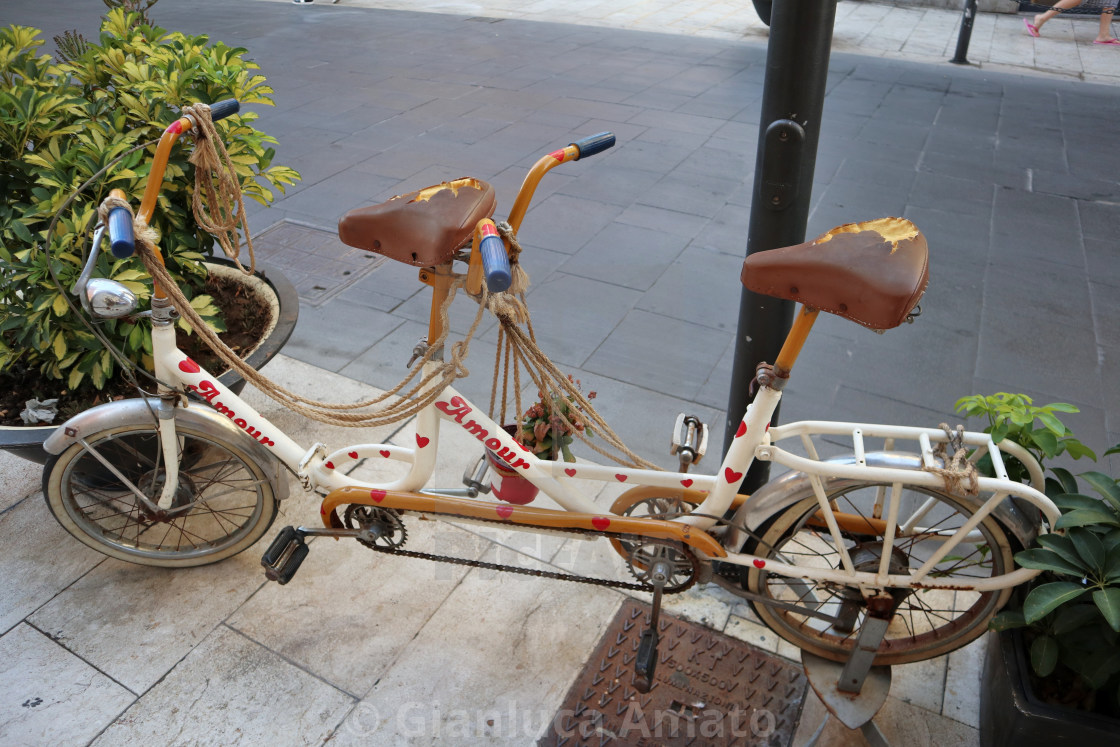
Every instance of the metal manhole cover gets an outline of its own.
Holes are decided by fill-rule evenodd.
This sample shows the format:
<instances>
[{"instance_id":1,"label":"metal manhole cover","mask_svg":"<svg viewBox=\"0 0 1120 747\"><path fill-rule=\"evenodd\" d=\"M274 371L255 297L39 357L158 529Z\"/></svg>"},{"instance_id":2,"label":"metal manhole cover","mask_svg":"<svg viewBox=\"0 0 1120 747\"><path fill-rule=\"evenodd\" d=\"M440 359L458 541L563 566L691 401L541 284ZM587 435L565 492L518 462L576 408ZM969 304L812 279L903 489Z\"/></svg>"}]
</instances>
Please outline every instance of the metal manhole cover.
<instances>
[{"instance_id":1,"label":"metal manhole cover","mask_svg":"<svg viewBox=\"0 0 1120 747\"><path fill-rule=\"evenodd\" d=\"M538 744L542 747L570 747L592 745L645 745L702 747L732 745L790 745L795 732L808 683L802 668L721 633L661 613L659 656L651 692L641 695L632 685L634 660L642 631L649 621L649 606L630 599L624 603L566 697L549 730Z\"/></svg>"},{"instance_id":2,"label":"metal manhole cover","mask_svg":"<svg viewBox=\"0 0 1120 747\"><path fill-rule=\"evenodd\" d=\"M254 238L254 252L259 261L282 272L294 285L301 301L313 306L319 306L333 298L348 287L375 270L385 261L384 257L343 244L335 232L283 219ZM243 248L242 259L247 262L247 253Z\"/></svg>"}]
</instances>

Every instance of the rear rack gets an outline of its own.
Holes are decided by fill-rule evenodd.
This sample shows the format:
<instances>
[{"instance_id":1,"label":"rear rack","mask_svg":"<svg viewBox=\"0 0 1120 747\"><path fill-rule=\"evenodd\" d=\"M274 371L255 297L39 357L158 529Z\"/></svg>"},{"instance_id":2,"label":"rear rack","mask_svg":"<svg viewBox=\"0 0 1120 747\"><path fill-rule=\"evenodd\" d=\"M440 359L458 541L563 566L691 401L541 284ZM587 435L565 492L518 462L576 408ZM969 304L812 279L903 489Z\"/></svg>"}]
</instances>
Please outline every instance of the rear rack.
<instances>
[{"instance_id":1,"label":"rear rack","mask_svg":"<svg viewBox=\"0 0 1120 747\"><path fill-rule=\"evenodd\" d=\"M932 470L943 465L934 452L936 445L950 443L950 436L942 429L826 421L801 421L768 429L768 439L757 448L756 457L808 474L826 477L830 476L886 483L901 482L935 489L944 488L944 480ZM963 431L960 442L971 448L970 461L975 463L985 455L989 456L996 477L979 477L980 491L1001 498L1008 496L1021 498L1040 510L1052 527L1059 515L1057 507L1041 492L1045 483L1042 470L1032 455L1016 443L1006 440L997 445L988 433ZM882 451L919 454L922 462L913 468L869 466L867 461L868 439L883 439ZM826 462L819 454L817 440L827 440L842 446L847 439L855 459L850 463ZM1009 480L1004 460L1005 454L1015 457L1026 467L1032 484L1028 485ZM782 441L797 438L805 452L805 456L800 456L777 444Z\"/></svg>"}]
</instances>

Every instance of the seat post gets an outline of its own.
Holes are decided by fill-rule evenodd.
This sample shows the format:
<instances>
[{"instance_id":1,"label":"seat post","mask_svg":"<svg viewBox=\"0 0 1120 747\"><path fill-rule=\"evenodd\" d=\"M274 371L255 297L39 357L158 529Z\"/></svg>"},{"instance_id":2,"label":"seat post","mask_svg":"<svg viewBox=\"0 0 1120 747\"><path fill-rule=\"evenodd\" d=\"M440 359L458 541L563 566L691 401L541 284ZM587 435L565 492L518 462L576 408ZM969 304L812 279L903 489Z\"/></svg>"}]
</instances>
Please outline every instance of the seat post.
<instances>
[{"instance_id":1,"label":"seat post","mask_svg":"<svg viewBox=\"0 0 1120 747\"><path fill-rule=\"evenodd\" d=\"M432 299L430 308L429 327L427 339L428 345L433 345L444 336L445 328L443 318L442 307L448 297L453 280L452 264L448 262L437 266L422 269L419 274L419 280L433 288Z\"/></svg>"},{"instance_id":2,"label":"seat post","mask_svg":"<svg viewBox=\"0 0 1120 747\"><path fill-rule=\"evenodd\" d=\"M782 378L787 378L812 328L819 313L818 309L801 306L787 335L774 365L775 373Z\"/></svg>"}]
</instances>

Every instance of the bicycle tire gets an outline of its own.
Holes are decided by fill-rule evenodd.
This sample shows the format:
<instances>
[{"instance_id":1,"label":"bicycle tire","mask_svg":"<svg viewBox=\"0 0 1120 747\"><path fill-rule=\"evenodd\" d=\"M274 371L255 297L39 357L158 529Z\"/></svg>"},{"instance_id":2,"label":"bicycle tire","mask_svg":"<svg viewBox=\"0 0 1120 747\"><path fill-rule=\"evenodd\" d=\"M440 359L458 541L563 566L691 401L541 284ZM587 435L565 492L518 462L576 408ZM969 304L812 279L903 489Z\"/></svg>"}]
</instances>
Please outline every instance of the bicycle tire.
<instances>
[{"instance_id":1,"label":"bicycle tire","mask_svg":"<svg viewBox=\"0 0 1120 747\"><path fill-rule=\"evenodd\" d=\"M874 661L876 665L905 664L939 656L962 647L984 633L988 622L1010 597L1011 589L990 592L909 589L900 603ZM820 619L752 600L754 611L770 629L794 646L834 661L846 661L851 654L864 614L858 589L784 577L751 567L745 574L745 587L750 591L776 600L813 605L818 611L851 621L838 627ZM745 545L744 552L787 562L841 568L835 541L825 527L808 525L820 507L810 488L805 495L766 518ZM1008 533L990 514L977 527L983 542L962 543L936 566L933 575L943 578L958 578L962 587L978 579L1003 574L1012 568L1013 545ZM946 537L973 515L967 503L947 493L910 486L904 490L898 525L904 525L908 506L924 505L933 499L933 517L923 523L928 535L932 530ZM836 511L866 516L870 492L891 487L872 482L837 488L825 483L825 492ZM891 573L916 570L937 539L895 539ZM841 529L840 535L854 562L863 557L864 570L877 570L882 544L875 555L876 534Z\"/></svg>"},{"instance_id":2,"label":"bicycle tire","mask_svg":"<svg viewBox=\"0 0 1120 747\"><path fill-rule=\"evenodd\" d=\"M180 448L180 486L172 507L181 513L161 519L148 513L122 481L103 466L81 443L75 443L49 459L44 468L43 493L50 511L64 529L86 545L111 557L141 565L176 568L200 566L221 561L249 548L266 533L277 515L278 505L273 484L258 464L237 444L219 434L204 431L186 423L177 423L176 431ZM159 436L154 425L131 423L91 434L86 441L154 502L158 499L162 489L162 463L158 460Z\"/></svg>"}]
</instances>

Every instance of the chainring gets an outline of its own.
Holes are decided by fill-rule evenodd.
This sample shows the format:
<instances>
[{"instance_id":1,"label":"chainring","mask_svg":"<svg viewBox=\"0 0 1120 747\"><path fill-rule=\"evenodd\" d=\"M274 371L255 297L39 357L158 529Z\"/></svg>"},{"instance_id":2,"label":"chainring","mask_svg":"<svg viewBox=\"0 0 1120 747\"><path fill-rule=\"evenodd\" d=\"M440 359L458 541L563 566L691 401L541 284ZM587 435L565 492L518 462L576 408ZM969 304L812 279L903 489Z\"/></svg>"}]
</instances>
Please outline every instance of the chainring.
<instances>
[{"instance_id":1,"label":"chainring","mask_svg":"<svg viewBox=\"0 0 1120 747\"><path fill-rule=\"evenodd\" d=\"M371 530L375 535L372 540L357 538L360 543L373 549L395 549L404 545L407 539L407 531L399 512L390 508L383 508L359 504L350 504L346 509L343 520L346 527L352 529Z\"/></svg>"},{"instance_id":2,"label":"chainring","mask_svg":"<svg viewBox=\"0 0 1120 747\"><path fill-rule=\"evenodd\" d=\"M626 558L628 568L633 576L643 584L652 585L652 568L659 561L666 561L670 567L670 575L664 589L665 593L676 593L686 590L694 584L698 576L699 564L695 556L681 544L651 539L640 538L635 541L626 543L633 548Z\"/></svg>"}]
</instances>

